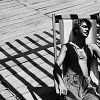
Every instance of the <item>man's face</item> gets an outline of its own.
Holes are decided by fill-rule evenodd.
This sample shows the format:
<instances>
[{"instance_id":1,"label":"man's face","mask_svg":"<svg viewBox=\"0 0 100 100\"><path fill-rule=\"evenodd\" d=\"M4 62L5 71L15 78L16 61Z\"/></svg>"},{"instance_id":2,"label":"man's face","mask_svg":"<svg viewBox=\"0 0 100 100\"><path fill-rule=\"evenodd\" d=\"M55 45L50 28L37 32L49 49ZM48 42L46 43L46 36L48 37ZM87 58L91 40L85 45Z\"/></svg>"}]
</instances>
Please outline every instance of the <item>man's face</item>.
<instances>
[{"instance_id":1,"label":"man's face","mask_svg":"<svg viewBox=\"0 0 100 100\"><path fill-rule=\"evenodd\" d=\"M86 23L84 22L82 22L80 26L80 31L81 35L85 37L86 38L87 37L89 33L89 29Z\"/></svg>"}]
</instances>

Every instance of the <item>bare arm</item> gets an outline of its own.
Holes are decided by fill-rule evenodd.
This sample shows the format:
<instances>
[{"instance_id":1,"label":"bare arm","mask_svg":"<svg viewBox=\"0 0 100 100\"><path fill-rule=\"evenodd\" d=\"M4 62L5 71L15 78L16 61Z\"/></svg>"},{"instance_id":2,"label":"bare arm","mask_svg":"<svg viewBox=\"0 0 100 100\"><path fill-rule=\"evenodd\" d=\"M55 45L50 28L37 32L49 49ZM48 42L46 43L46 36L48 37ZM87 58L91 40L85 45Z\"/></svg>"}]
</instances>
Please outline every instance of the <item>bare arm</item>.
<instances>
[{"instance_id":1,"label":"bare arm","mask_svg":"<svg viewBox=\"0 0 100 100\"><path fill-rule=\"evenodd\" d=\"M66 53L67 49L65 45L63 45L61 49L60 53L56 61L56 63L58 66L59 68L61 66L64 60ZM57 75L59 82L60 84L62 81L61 76L58 74Z\"/></svg>"},{"instance_id":2,"label":"bare arm","mask_svg":"<svg viewBox=\"0 0 100 100\"><path fill-rule=\"evenodd\" d=\"M92 50L96 55L100 60L100 48L95 44L90 44L90 46Z\"/></svg>"},{"instance_id":3,"label":"bare arm","mask_svg":"<svg viewBox=\"0 0 100 100\"><path fill-rule=\"evenodd\" d=\"M64 60L66 53L67 49L65 45L63 45L60 52L59 56L57 58L56 63L58 66L59 68L61 66ZM63 83L63 81L61 75L60 75L56 73L57 79L58 79L59 89L59 93L62 94L63 94L63 90L67 89L66 88ZM55 70L56 70L56 69L55 68Z\"/></svg>"},{"instance_id":4,"label":"bare arm","mask_svg":"<svg viewBox=\"0 0 100 100\"><path fill-rule=\"evenodd\" d=\"M64 44L61 49L60 53L56 61L56 63L59 65L57 66L61 66L64 60L66 54L67 48Z\"/></svg>"}]
</instances>

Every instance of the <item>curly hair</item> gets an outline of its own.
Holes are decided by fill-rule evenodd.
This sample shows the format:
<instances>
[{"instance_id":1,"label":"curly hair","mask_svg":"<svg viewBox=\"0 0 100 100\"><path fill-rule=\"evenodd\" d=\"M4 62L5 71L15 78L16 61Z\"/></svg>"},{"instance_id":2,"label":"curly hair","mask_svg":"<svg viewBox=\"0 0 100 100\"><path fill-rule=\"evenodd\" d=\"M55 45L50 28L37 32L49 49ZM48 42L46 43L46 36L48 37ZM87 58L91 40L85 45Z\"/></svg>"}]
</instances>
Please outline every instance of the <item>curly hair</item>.
<instances>
[{"instance_id":1,"label":"curly hair","mask_svg":"<svg viewBox=\"0 0 100 100\"><path fill-rule=\"evenodd\" d=\"M77 32L79 32L80 28L79 28L82 23L85 22L86 23L89 30L90 30L90 29L92 26L91 22L87 19L76 19L75 21L74 19L73 26L73 32L76 37Z\"/></svg>"}]
</instances>

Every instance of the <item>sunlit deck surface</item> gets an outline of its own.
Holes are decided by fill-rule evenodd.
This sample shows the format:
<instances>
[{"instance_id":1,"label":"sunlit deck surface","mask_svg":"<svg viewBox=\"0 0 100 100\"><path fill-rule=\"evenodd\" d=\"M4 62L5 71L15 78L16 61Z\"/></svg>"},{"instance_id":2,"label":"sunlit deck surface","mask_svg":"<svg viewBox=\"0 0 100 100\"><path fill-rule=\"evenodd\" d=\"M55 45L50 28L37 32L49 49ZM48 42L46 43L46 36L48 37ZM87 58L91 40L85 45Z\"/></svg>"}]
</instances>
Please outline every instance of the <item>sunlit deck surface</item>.
<instances>
[{"instance_id":1,"label":"sunlit deck surface","mask_svg":"<svg viewBox=\"0 0 100 100\"><path fill-rule=\"evenodd\" d=\"M0 0L0 82L0 100L57 100L55 99L53 75L54 56L53 39L52 22L52 18L51 18L54 13L59 15L62 14L79 14L77 15L86 17L93 14L98 13L100 12L100 0ZM60 47L59 40L60 38L59 34L59 30L57 30L57 43L58 47L57 48L59 53ZM99 34L98 35L98 47L100 42Z\"/></svg>"}]
</instances>

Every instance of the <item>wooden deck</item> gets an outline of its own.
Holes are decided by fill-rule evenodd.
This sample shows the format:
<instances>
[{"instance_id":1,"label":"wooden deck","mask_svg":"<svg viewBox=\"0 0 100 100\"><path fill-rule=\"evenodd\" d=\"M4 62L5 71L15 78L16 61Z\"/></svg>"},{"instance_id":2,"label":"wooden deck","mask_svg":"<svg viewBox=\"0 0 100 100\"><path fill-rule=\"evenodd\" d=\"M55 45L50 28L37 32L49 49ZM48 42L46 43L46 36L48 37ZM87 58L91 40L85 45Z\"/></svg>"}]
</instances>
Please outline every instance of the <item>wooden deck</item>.
<instances>
[{"instance_id":1,"label":"wooden deck","mask_svg":"<svg viewBox=\"0 0 100 100\"><path fill-rule=\"evenodd\" d=\"M52 100L56 100L55 97L54 85L53 80L53 73L52 73L54 62L53 37L52 24L52 17L51 19L52 14L66 14L68 15L73 14L77 14L81 17L82 16L87 17L92 14L99 13L100 11L100 0L1 0L0 3L0 63L0 81L1 79L0 86L0 100ZM57 38L58 44L59 44L59 32L57 32ZM58 51L60 50L60 45L58 45ZM98 44L99 42L99 34L98 36Z\"/></svg>"}]
</instances>

